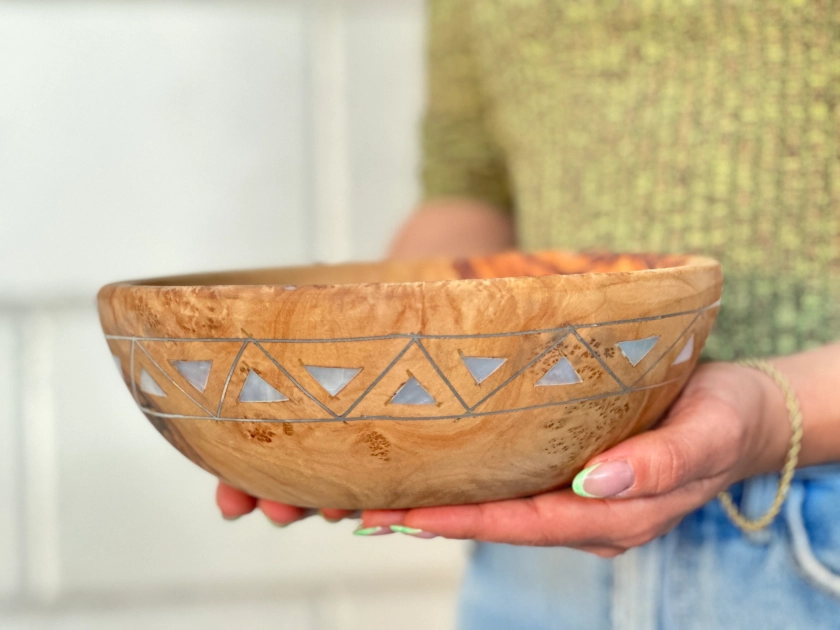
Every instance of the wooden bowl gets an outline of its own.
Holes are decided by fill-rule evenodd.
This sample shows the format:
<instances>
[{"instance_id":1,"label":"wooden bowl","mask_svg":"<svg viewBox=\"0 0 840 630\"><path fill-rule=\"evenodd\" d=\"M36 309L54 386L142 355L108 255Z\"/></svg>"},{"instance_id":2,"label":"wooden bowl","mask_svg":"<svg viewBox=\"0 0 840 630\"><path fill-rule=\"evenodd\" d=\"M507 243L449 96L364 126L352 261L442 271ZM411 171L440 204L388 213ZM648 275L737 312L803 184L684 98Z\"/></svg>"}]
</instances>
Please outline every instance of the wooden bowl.
<instances>
[{"instance_id":1,"label":"wooden bowl","mask_svg":"<svg viewBox=\"0 0 840 630\"><path fill-rule=\"evenodd\" d=\"M587 459L651 425L665 412L689 377L717 313L722 284L719 263L701 257L510 252L494 256L467 259L309 267L211 274L112 284L101 289L98 299L101 322L112 354L133 397L151 423L185 456L221 479L253 495L301 506L358 509L467 503L531 495L569 483Z\"/></svg>"}]
</instances>

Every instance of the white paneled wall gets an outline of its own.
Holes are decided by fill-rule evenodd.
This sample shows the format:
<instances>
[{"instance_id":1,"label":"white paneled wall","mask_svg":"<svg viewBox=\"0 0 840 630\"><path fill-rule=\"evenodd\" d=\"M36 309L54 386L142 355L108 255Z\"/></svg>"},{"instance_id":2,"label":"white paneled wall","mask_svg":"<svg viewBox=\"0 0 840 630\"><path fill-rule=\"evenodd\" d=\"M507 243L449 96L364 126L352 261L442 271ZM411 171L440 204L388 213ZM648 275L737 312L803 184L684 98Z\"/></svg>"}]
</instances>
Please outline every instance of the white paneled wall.
<instances>
[{"instance_id":1,"label":"white paneled wall","mask_svg":"<svg viewBox=\"0 0 840 630\"><path fill-rule=\"evenodd\" d=\"M5 265L0 280L0 294L7 299L28 300L90 296L106 280L209 266L237 267L301 261L310 255L309 162L307 10L292 2L46 2L0 2L0 251Z\"/></svg>"},{"instance_id":2,"label":"white paneled wall","mask_svg":"<svg viewBox=\"0 0 840 630\"><path fill-rule=\"evenodd\" d=\"M18 451L18 438L19 426L17 408L19 379L16 370L18 364L15 358L18 352L17 329L15 319L7 314L0 316L0 599L11 599L21 595L22 562L21 511L22 485L20 481L20 459Z\"/></svg>"},{"instance_id":3,"label":"white paneled wall","mask_svg":"<svg viewBox=\"0 0 840 630\"><path fill-rule=\"evenodd\" d=\"M306 629L452 628L455 596L466 550L458 543L397 537L354 538L351 523L329 525L316 518L280 531L256 514L231 524L220 519L213 502L214 480L176 453L143 418L124 391L99 330L93 302L97 287L111 280L203 269L259 266L382 256L388 238L417 198L417 128L422 105L423 0L345 0L61 2L0 0L0 628L11 630L129 628L299 628Z\"/></svg>"}]
</instances>

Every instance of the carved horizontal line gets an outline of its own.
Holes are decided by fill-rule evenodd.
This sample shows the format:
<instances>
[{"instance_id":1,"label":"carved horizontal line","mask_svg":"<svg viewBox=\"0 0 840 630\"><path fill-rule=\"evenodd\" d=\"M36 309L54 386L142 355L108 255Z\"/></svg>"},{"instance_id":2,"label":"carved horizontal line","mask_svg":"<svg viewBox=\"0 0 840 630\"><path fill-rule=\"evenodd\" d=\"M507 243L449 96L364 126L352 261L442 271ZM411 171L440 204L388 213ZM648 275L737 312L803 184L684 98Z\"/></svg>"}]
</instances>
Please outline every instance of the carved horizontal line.
<instances>
[{"instance_id":1,"label":"carved horizontal line","mask_svg":"<svg viewBox=\"0 0 840 630\"><path fill-rule=\"evenodd\" d=\"M143 341L160 342L202 342L206 343L223 342L240 342L250 341L258 343L324 343L359 342L398 339L415 340L438 339L473 339L506 337L563 332L580 328L594 328L607 326L655 321L692 314L699 314L720 306L720 299L713 304L697 309L661 315L594 323L581 323L561 326L553 328L496 333L441 335L430 335L407 333L399 333L377 336L335 338L321 339L290 339L245 337L209 338L144 337L106 334L105 338L109 340Z\"/></svg>"}]
</instances>

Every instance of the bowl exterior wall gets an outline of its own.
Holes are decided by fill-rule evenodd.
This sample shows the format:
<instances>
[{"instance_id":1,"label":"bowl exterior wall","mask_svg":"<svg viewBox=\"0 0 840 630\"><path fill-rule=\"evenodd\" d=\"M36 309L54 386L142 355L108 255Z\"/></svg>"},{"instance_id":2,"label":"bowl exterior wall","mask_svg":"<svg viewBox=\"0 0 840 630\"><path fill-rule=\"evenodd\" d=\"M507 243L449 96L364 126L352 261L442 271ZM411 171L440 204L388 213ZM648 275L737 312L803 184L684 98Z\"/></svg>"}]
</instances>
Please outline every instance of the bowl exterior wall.
<instances>
[{"instance_id":1,"label":"bowl exterior wall","mask_svg":"<svg viewBox=\"0 0 840 630\"><path fill-rule=\"evenodd\" d=\"M330 507L348 509L392 509L489 501L528 496L567 484L588 458L648 426L664 411L681 386L678 381L666 387L550 409L504 413L492 417L455 420L391 421L382 420L341 423L254 423L162 418L149 414L148 419L184 455L228 483L253 495L303 507Z\"/></svg>"},{"instance_id":2,"label":"bowl exterior wall","mask_svg":"<svg viewBox=\"0 0 840 630\"><path fill-rule=\"evenodd\" d=\"M112 285L100 292L100 314L108 343L131 394L151 423L183 454L221 479L254 495L306 507L391 508L475 502L530 495L567 484L589 458L655 423L677 396L693 370L720 305L721 275L715 265L636 272L410 284L284 287L167 287Z\"/></svg>"}]
</instances>

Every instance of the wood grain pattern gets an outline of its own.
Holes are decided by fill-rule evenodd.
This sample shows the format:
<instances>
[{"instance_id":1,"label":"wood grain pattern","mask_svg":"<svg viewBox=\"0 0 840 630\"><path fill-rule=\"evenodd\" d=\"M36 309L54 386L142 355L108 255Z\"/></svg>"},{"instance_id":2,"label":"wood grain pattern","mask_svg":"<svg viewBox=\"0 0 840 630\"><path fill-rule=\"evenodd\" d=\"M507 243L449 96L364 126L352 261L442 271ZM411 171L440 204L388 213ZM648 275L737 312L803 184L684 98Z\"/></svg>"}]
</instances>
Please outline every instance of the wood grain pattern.
<instances>
[{"instance_id":1,"label":"wood grain pattern","mask_svg":"<svg viewBox=\"0 0 840 630\"><path fill-rule=\"evenodd\" d=\"M528 495L566 484L588 458L654 423L675 398L692 371L717 313L722 281L719 265L710 259L682 256L511 252L472 259L309 267L203 275L110 285L100 290L100 318L112 353L120 359L125 382L152 424L187 457L226 481L255 495L308 507L387 508L481 501ZM332 396L306 367L361 369L341 390ZM288 400L265 402L238 400L247 378L253 372ZM210 374L201 391L175 368L176 361L213 361ZM463 357L502 358L505 363L479 384L467 368ZM393 396L412 378L433 398L433 404L397 404ZM537 385L558 361L568 361L580 382L548 386ZM634 367L617 343L654 337L653 348ZM672 365L692 335L695 347L690 360ZM145 392L140 379L143 370L161 389Z\"/></svg>"}]
</instances>

